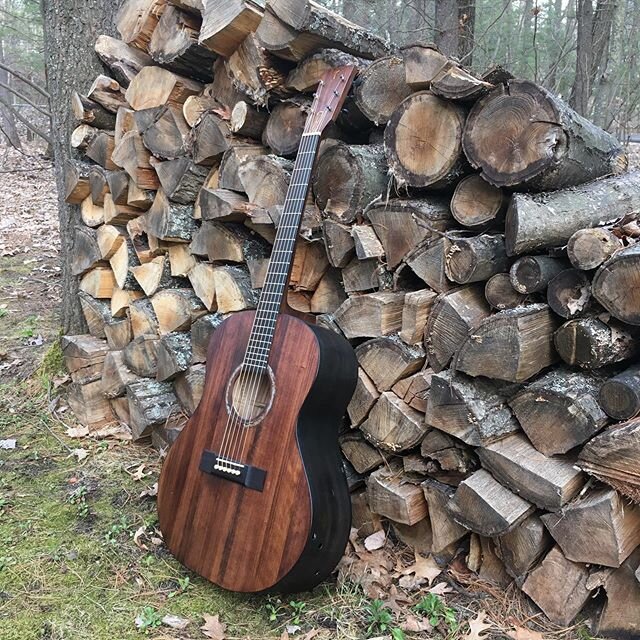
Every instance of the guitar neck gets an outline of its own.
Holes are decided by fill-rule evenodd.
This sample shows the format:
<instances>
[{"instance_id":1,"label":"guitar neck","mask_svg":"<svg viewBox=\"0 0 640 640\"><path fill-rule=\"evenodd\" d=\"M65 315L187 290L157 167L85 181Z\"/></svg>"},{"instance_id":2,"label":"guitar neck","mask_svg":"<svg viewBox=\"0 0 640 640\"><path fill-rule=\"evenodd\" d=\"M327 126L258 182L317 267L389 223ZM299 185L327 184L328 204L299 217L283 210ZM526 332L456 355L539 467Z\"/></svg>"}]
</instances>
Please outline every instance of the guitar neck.
<instances>
[{"instance_id":1,"label":"guitar neck","mask_svg":"<svg viewBox=\"0 0 640 640\"><path fill-rule=\"evenodd\" d=\"M310 183L310 179L319 145L320 133L305 133L302 138L279 223L264 284L257 309L253 328L245 357L245 364L258 369L266 368L277 319L285 300L294 256L295 248Z\"/></svg>"}]
</instances>

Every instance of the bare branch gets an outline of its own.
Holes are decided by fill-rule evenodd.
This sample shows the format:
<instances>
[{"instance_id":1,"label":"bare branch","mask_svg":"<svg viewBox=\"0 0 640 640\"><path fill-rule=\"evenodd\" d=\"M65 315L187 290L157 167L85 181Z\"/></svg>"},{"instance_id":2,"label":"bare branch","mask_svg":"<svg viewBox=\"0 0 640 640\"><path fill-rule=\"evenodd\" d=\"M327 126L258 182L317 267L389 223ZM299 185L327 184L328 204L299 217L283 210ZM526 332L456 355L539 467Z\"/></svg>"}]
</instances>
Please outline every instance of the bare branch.
<instances>
[{"instance_id":1,"label":"bare branch","mask_svg":"<svg viewBox=\"0 0 640 640\"><path fill-rule=\"evenodd\" d=\"M25 83L30 86L42 95L48 99L50 99L50 96L48 92L27 78L26 76L5 64L0 61L0 68L10 73Z\"/></svg>"},{"instance_id":2,"label":"bare branch","mask_svg":"<svg viewBox=\"0 0 640 640\"><path fill-rule=\"evenodd\" d=\"M0 87L5 89L12 93L26 102L37 110L41 113L49 118L51 117L50 112L32 101L26 96L12 87L0 81Z\"/></svg>"},{"instance_id":3,"label":"bare branch","mask_svg":"<svg viewBox=\"0 0 640 640\"><path fill-rule=\"evenodd\" d=\"M32 132L40 137L50 145L52 142L50 136L45 132L31 122L16 110L13 107L5 97L0 94L0 104L3 104L8 111L9 111Z\"/></svg>"}]
</instances>

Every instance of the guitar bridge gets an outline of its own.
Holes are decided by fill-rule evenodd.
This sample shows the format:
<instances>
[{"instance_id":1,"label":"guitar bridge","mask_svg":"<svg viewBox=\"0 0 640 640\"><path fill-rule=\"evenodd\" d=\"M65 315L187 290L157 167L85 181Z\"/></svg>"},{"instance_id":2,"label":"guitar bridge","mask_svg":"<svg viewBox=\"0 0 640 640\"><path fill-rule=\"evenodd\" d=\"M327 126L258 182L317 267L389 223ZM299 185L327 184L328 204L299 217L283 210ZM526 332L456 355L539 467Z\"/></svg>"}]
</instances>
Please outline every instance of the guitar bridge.
<instances>
[{"instance_id":1,"label":"guitar bridge","mask_svg":"<svg viewBox=\"0 0 640 640\"><path fill-rule=\"evenodd\" d=\"M202 472L215 476L240 484L248 488L259 491L263 490L266 477L266 471L253 466L240 463L221 456L217 453L205 450L202 455L199 467Z\"/></svg>"}]
</instances>

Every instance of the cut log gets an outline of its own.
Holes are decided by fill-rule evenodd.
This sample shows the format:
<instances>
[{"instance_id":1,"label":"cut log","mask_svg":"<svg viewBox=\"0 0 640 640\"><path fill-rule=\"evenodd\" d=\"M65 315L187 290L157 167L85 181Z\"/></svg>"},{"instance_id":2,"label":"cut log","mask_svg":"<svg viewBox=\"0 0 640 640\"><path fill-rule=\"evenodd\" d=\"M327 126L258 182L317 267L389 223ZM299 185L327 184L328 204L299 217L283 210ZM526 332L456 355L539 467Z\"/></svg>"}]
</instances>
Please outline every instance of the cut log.
<instances>
[{"instance_id":1,"label":"cut log","mask_svg":"<svg viewBox=\"0 0 640 640\"><path fill-rule=\"evenodd\" d=\"M108 67L115 78L122 87L128 87L133 78L140 72L142 68L152 64L150 56L140 49L132 47L122 41L107 35L98 35L94 48L101 61Z\"/></svg>"},{"instance_id":2,"label":"cut log","mask_svg":"<svg viewBox=\"0 0 640 640\"><path fill-rule=\"evenodd\" d=\"M114 133L114 139L117 147L122 140L125 134L131 132L137 132L135 121L135 113L132 109L121 107L117 111Z\"/></svg>"},{"instance_id":3,"label":"cut log","mask_svg":"<svg viewBox=\"0 0 640 640\"><path fill-rule=\"evenodd\" d=\"M574 619L590 598L591 590L587 584L589 576L589 569L584 565L572 562L565 557L559 547L555 546L546 556L542 562L529 575L522 586L522 590L533 599L551 621L563 627L569 626Z\"/></svg>"},{"instance_id":4,"label":"cut log","mask_svg":"<svg viewBox=\"0 0 640 640\"><path fill-rule=\"evenodd\" d=\"M591 438L606 425L608 418L597 403L597 394L603 379L595 375L558 369L547 373L513 397L509 402L520 424L537 450L548 456L567 452Z\"/></svg>"},{"instance_id":5,"label":"cut log","mask_svg":"<svg viewBox=\"0 0 640 640\"><path fill-rule=\"evenodd\" d=\"M248 160L267 154L267 149L260 144L249 140L240 141L232 140L230 148L224 153L220 162L217 188L228 189L239 192L245 192L246 190L240 175L240 167ZM287 163L283 158L280 162Z\"/></svg>"},{"instance_id":6,"label":"cut log","mask_svg":"<svg viewBox=\"0 0 640 640\"><path fill-rule=\"evenodd\" d=\"M118 397L123 397L126 393L126 385L141 379L131 372L125 364L122 351L110 351L105 358L101 380L105 397L112 399Z\"/></svg>"},{"instance_id":7,"label":"cut log","mask_svg":"<svg viewBox=\"0 0 640 640\"><path fill-rule=\"evenodd\" d=\"M389 50L388 44L382 39L370 33L339 15L323 7L312 0L270 0L263 18L258 27L257 34L264 47L283 59L298 61L303 59L308 55L321 48L336 48L365 59L374 59L387 54Z\"/></svg>"},{"instance_id":8,"label":"cut log","mask_svg":"<svg viewBox=\"0 0 640 640\"><path fill-rule=\"evenodd\" d=\"M616 318L631 325L640 325L640 295L639 291L640 275L640 243L636 243L613 254L611 258L600 267L593 279L592 288L593 294L597 301Z\"/></svg>"},{"instance_id":9,"label":"cut log","mask_svg":"<svg viewBox=\"0 0 640 640\"><path fill-rule=\"evenodd\" d=\"M158 335L142 335L137 337L126 346L123 351L123 357L125 365L134 373L139 376L151 378L155 377L157 373L157 354L159 339Z\"/></svg>"},{"instance_id":10,"label":"cut log","mask_svg":"<svg viewBox=\"0 0 640 640\"><path fill-rule=\"evenodd\" d=\"M459 485L451 502L450 507L457 522L468 529L483 536L490 537L502 535L512 530L525 520L534 510L533 506L495 480L488 472L482 469L476 472Z\"/></svg>"},{"instance_id":11,"label":"cut log","mask_svg":"<svg viewBox=\"0 0 640 640\"><path fill-rule=\"evenodd\" d=\"M366 216L371 222L385 249L385 254L389 268L394 268L399 265L403 258L423 240L435 237L447 229L451 222L448 204L443 198L431 197L423 200L390 200L376 204L367 210Z\"/></svg>"},{"instance_id":12,"label":"cut log","mask_svg":"<svg viewBox=\"0 0 640 640\"><path fill-rule=\"evenodd\" d=\"M497 273L508 271L509 261L505 252L504 235L494 235L482 234L474 237L456 239L451 242L445 259L445 274L451 280L459 284L484 281Z\"/></svg>"},{"instance_id":13,"label":"cut log","mask_svg":"<svg viewBox=\"0 0 640 640\"><path fill-rule=\"evenodd\" d=\"M467 165L462 152L462 138L466 112L455 103L445 101L424 90L410 96L403 101L393 114L385 130L384 142L390 170L400 186L443 188L458 182L467 170Z\"/></svg>"},{"instance_id":14,"label":"cut log","mask_svg":"<svg viewBox=\"0 0 640 640\"><path fill-rule=\"evenodd\" d=\"M343 304L347 297L343 286L340 272L336 269L329 269L321 279L311 299L311 312L316 314L319 313L334 313Z\"/></svg>"},{"instance_id":15,"label":"cut log","mask_svg":"<svg viewBox=\"0 0 640 640\"><path fill-rule=\"evenodd\" d=\"M502 220L508 204L508 197L503 191L487 182L480 175L474 174L462 179L456 187L450 204L452 216L463 226L476 230L484 229Z\"/></svg>"},{"instance_id":16,"label":"cut log","mask_svg":"<svg viewBox=\"0 0 640 640\"><path fill-rule=\"evenodd\" d=\"M416 291L405 293L402 315L401 329L399 333L399 337L408 344L412 345L423 343L426 324L431 310L434 304L437 294L429 289L425 289Z\"/></svg>"},{"instance_id":17,"label":"cut log","mask_svg":"<svg viewBox=\"0 0 640 640\"><path fill-rule=\"evenodd\" d=\"M185 331L189 329L194 321L206 312L202 304L193 291L187 288L182 289L169 289L157 292L151 300L157 318L160 336L177 331Z\"/></svg>"},{"instance_id":18,"label":"cut log","mask_svg":"<svg viewBox=\"0 0 640 640\"><path fill-rule=\"evenodd\" d=\"M334 314L335 319L338 325L348 339L363 337L379 337L388 335L401 329L405 294L401 292L379 292L350 297L340 306Z\"/></svg>"},{"instance_id":19,"label":"cut log","mask_svg":"<svg viewBox=\"0 0 640 640\"><path fill-rule=\"evenodd\" d=\"M460 347L453 362L453 367L472 376L482 376L513 382L524 382L548 366L557 361L558 357L553 345L553 335L558 325L557 320L546 305L538 304L501 311L483 320L475 326Z\"/></svg>"},{"instance_id":20,"label":"cut log","mask_svg":"<svg viewBox=\"0 0 640 640\"><path fill-rule=\"evenodd\" d=\"M434 237L428 237L405 256L402 264L407 265L415 275L435 291L439 293L447 292L456 286L447 279L445 272L446 255L452 239L456 237L463 237L461 232L449 231L446 236L442 235Z\"/></svg>"},{"instance_id":21,"label":"cut log","mask_svg":"<svg viewBox=\"0 0 640 640\"><path fill-rule=\"evenodd\" d=\"M384 461L384 459L380 452L365 440L362 434L356 431L342 435L339 440L341 449L343 454L351 463L357 472L363 474L370 472L382 465Z\"/></svg>"},{"instance_id":22,"label":"cut log","mask_svg":"<svg viewBox=\"0 0 640 640\"><path fill-rule=\"evenodd\" d=\"M148 436L154 427L159 426L170 428L182 422L181 411L170 383L148 380L127 384L127 395L131 417L130 425L134 441L135 440Z\"/></svg>"},{"instance_id":23,"label":"cut log","mask_svg":"<svg viewBox=\"0 0 640 640\"><path fill-rule=\"evenodd\" d=\"M372 512L368 504L366 489L351 492L352 522L352 528L357 529L360 537L366 537L382 529L382 525L380 517Z\"/></svg>"},{"instance_id":24,"label":"cut log","mask_svg":"<svg viewBox=\"0 0 640 640\"><path fill-rule=\"evenodd\" d=\"M74 92L71 98L71 108L74 118L80 122L102 130L113 131L116 125L116 118L114 114L110 112L100 105L84 96Z\"/></svg>"},{"instance_id":25,"label":"cut log","mask_svg":"<svg viewBox=\"0 0 640 640\"><path fill-rule=\"evenodd\" d=\"M173 6L167 6L164 11L154 31L149 44L148 52L156 63L178 74L204 82L210 82L213 78L213 63L217 56L208 49L198 44L201 22L200 17L181 11Z\"/></svg>"},{"instance_id":26,"label":"cut log","mask_svg":"<svg viewBox=\"0 0 640 640\"><path fill-rule=\"evenodd\" d=\"M252 0L225 0L221 2L204 2L203 20L199 40L203 46L222 56L228 57L232 55L248 35L256 31L264 13L264 3Z\"/></svg>"},{"instance_id":27,"label":"cut log","mask_svg":"<svg viewBox=\"0 0 640 640\"><path fill-rule=\"evenodd\" d=\"M166 0L126 0L120 8L116 16L116 26L124 42L140 49L146 51L153 33L166 6Z\"/></svg>"},{"instance_id":28,"label":"cut log","mask_svg":"<svg viewBox=\"0 0 640 640\"><path fill-rule=\"evenodd\" d=\"M412 448L420 442L429 428L425 423L423 415L410 407L392 392L387 391L382 393L380 397L376 402L365 421L360 425L360 429L366 438L377 447L385 451L396 454Z\"/></svg>"},{"instance_id":29,"label":"cut log","mask_svg":"<svg viewBox=\"0 0 640 640\"><path fill-rule=\"evenodd\" d=\"M85 150L98 134L100 130L87 124L81 124L71 133L70 140L71 147L75 149Z\"/></svg>"},{"instance_id":30,"label":"cut log","mask_svg":"<svg viewBox=\"0 0 640 640\"><path fill-rule=\"evenodd\" d=\"M290 282L291 286L297 290L306 291L314 291L329 268L329 263L325 252L323 243L300 241L297 245L291 269Z\"/></svg>"},{"instance_id":31,"label":"cut log","mask_svg":"<svg viewBox=\"0 0 640 640\"><path fill-rule=\"evenodd\" d=\"M191 253L187 244L174 243L169 246L167 252L169 259L171 270L171 275L175 277L187 277L190 271L196 266L197 262L196 258Z\"/></svg>"},{"instance_id":32,"label":"cut log","mask_svg":"<svg viewBox=\"0 0 640 640\"><path fill-rule=\"evenodd\" d=\"M234 107L231 115L230 124L230 128L231 132L239 136L248 137L257 140L261 140L265 128L269 117L268 111L257 109L244 101L239 101Z\"/></svg>"},{"instance_id":33,"label":"cut log","mask_svg":"<svg viewBox=\"0 0 640 640\"><path fill-rule=\"evenodd\" d=\"M498 556L494 539L485 537L472 533L469 540L469 552L466 559L467 566L472 571L476 573L478 578L482 581L503 588L507 588L512 581L507 573L501 560Z\"/></svg>"},{"instance_id":34,"label":"cut log","mask_svg":"<svg viewBox=\"0 0 640 640\"><path fill-rule=\"evenodd\" d=\"M125 317L119 318L110 318L108 322L105 323L104 330L108 345L113 350L122 350L129 344L133 337L132 333L131 324L129 319L125 314Z\"/></svg>"},{"instance_id":35,"label":"cut log","mask_svg":"<svg viewBox=\"0 0 640 640\"><path fill-rule=\"evenodd\" d=\"M65 202L72 204L80 204L90 195L91 191L89 176L92 166L88 163L67 159L64 164L64 192Z\"/></svg>"},{"instance_id":36,"label":"cut log","mask_svg":"<svg viewBox=\"0 0 640 640\"><path fill-rule=\"evenodd\" d=\"M193 217L193 207L189 205L181 205L169 200L164 192L159 190L152 205L146 215L147 232L160 239L175 242L190 242L195 231L196 227Z\"/></svg>"},{"instance_id":37,"label":"cut log","mask_svg":"<svg viewBox=\"0 0 640 640\"><path fill-rule=\"evenodd\" d=\"M369 62L336 49L324 49L310 55L297 65L289 74L286 81L286 88L292 91L307 93L313 92L317 87L320 81L328 70L338 67L347 66L355 66L364 71Z\"/></svg>"},{"instance_id":38,"label":"cut log","mask_svg":"<svg viewBox=\"0 0 640 640\"><path fill-rule=\"evenodd\" d=\"M158 163L155 167L162 189L169 199L180 204L193 204L196 200L197 196L209 173L208 168L199 166L195 164L188 158L179 158L165 162Z\"/></svg>"},{"instance_id":39,"label":"cut log","mask_svg":"<svg viewBox=\"0 0 640 640\"><path fill-rule=\"evenodd\" d=\"M279 103L271 112L262 137L263 144L271 148L276 155L290 157L295 155L299 147L310 106L308 102L297 99Z\"/></svg>"},{"instance_id":40,"label":"cut log","mask_svg":"<svg viewBox=\"0 0 640 640\"><path fill-rule=\"evenodd\" d=\"M190 127L194 127L203 115L205 113L210 110L220 109L223 106L215 98L209 95L211 85L207 85L202 95L193 95L188 97L182 107L183 115L186 121Z\"/></svg>"},{"instance_id":41,"label":"cut log","mask_svg":"<svg viewBox=\"0 0 640 640\"><path fill-rule=\"evenodd\" d=\"M585 484L586 478L574 465L574 461L570 458L560 456L546 457L534 448L524 434L516 433L495 442L485 445L477 450L483 466L504 485L530 502L543 509L553 511L558 510L575 497Z\"/></svg>"},{"instance_id":42,"label":"cut log","mask_svg":"<svg viewBox=\"0 0 640 640\"><path fill-rule=\"evenodd\" d=\"M83 275L79 284L79 289L95 298L102 299L110 299L112 295L113 291L117 284L112 270L108 267L97 266L90 270Z\"/></svg>"},{"instance_id":43,"label":"cut log","mask_svg":"<svg viewBox=\"0 0 640 640\"><path fill-rule=\"evenodd\" d=\"M74 336L62 336L60 344L64 360L64 365L71 375L73 383L83 385L100 379L105 359L108 353L108 346L105 341L92 335L76 335Z\"/></svg>"},{"instance_id":44,"label":"cut log","mask_svg":"<svg viewBox=\"0 0 640 640\"><path fill-rule=\"evenodd\" d=\"M413 408L423 413L426 411L426 405L431 383L433 373L427 369L400 380L392 387L392 391Z\"/></svg>"},{"instance_id":45,"label":"cut log","mask_svg":"<svg viewBox=\"0 0 640 640\"><path fill-rule=\"evenodd\" d=\"M323 236L327 255L329 262L333 267L340 268L346 267L354 256L355 250L354 240L350 231L350 227L334 221L327 219L323 221Z\"/></svg>"},{"instance_id":46,"label":"cut log","mask_svg":"<svg viewBox=\"0 0 640 640\"><path fill-rule=\"evenodd\" d=\"M218 163L225 152L230 148L232 136L227 123L217 115L211 112L206 112L193 129L193 158L195 163L209 166Z\"/></svg>"},{"instance_id":47,"label":"cut log","mask_svg":"<svg viewBox=\"0 0 640 640\"><path fill-rule=\"evenodd\" d=\"M541 515L541 519L567 558L572 561L618 568L640 543L640 507L624 501L615 490L607 488L596 488L566 504L560 512Z\"/></svg>"},{"instance_id":48,"label":"cut log","mask_svg":"<svg viewBox=\"0 0 640 640\"><path fill-rule=\"evenodd\" d=\"M473 103L479 98L490 90L494 88L494 85L479 78L463 68L455 64L452 64L435 77L431 83L430 89L436 95L442 98L449 100Z\"/></svg>"},{"instance_id":49,"label":"cut log","mask_svg":"<svg viewBox=\"0 0 640 640\"><path fill-rule=\"evenodd\" d=\"M250 277L247 269L239 266L225 266L216 268L213 274L217 306L218 312L223 314L255 308L258 300L258 292L251 288L251 284Z\"/></svg>"},{"instance_id":50,"label":"cut log","mask_svg":"<svg viewBox=\"0 0 640 640\"><path fill-rule=\"evenodd\" d=\"M612 256L618 250L624 246L622 239L609 228L588 228L576 231L569 239L567 246L567 253L572 265L577 269L588 270L597 268Z\"/></svg>"},{"instance_id":51,"label":"cut log","mask_svg":"<svg viewBox=\"0 0 640 640\"><path fill-rule=\"evenodd\" d=\"M105 223L112 225L125 225L130 221L138 217L142 213L140 209L127 205L121 205L115 204L110 194L105 194L104 199L104 210L103 214Z\"/></svg>"},{"instance_id":52,"label":"cut log","mask_svg":"<svg viewBox=\"0 0 640 640\"><path fill-rule=\"evenodd\" d=\"M550 281L554 279L559 273L567 269L567 262L561 259L545 256L524 256L516 261L511 267L510 272L511 284L516 291L522 294L528 294L545 291Z\"/></svg>"},{"instance_id":53,"label":"cut log","mask_svg":"<svg viewBox=\"0 0 640 640\"><path fill-rule=\"evenodd\" d=\"M158 290L170 287L183 287L187 284L183 278L174 278L171 274L171 269L168 256L163 255L152 259L151 261L136 267L131 268L132 273L142 289L147 296L153 296Z\"/></svg>"},{"instance_id":54,"label":"cut log","mask_svg":"<svg viewBox=\"0 0 640 640\"><path fill-rule=\"evenodd\" d=\"M356 355L360 365L371 379L379 391L388 391L399 379L404 378L420 370L424 364L425 358L424 350L419 345L409 346L401 341L396 334L388 337L376 338L363 343L356 348Z\"/></svg>"},{"instance_id":55,"label":"cut log","mask_svg":"<svg viewBox=\"0 0 640 640\"><path fill-rule=\"evenodd\" d=\"M330 218L341 223L351 223L375 200L387 192L389 180L383 145L349 145L339 141L324 149L318 161L313 178L313 190L319 207Z\"/></svg>"},{"instance_id":56,"label":"cut log","mask_svg":"<svg viewBox=\"0 0 640 640\"><path fill-rule=\"evenodd\" d=\"M197 262L189 272L188 277L195 294L200 300L207 310L213 311L217 310L215 285L214 276L216 267L211 264L201 262Z\"/></svg>"},{"instance_id":57,"label":"cut log","mask_svg":"<svg viewBox=\"0 0 640 640\"><path fill-rule=\"evenodd\" d=\"M158 327L158 322L150 300L147 298L142 298L131 303L129 311L132 327L132 332L135 339L144 335L158 336L159 332Z\"/></svg>"},{"instance_id":58,"label":"cut log","mask_svg":"<svg viewBox=\"0 0 640 640\"><path fill-rule=\"evenodd\" d=\"M483 294L483 288L479 286L462 287L440 295L435 301L428 319L425 331L425 341L430 367L437 372L442 371L448 364L464 343L468 336L491 312Z\"/></svg>"},{"instance_id":59,"label":"cut log","mask_svg":"<svg viewBox=\"0 0 640 640\"><path fill-rule=\"evenodd\" d=\"M521 583L532 567L549 551L553 544L553 540L538 515L532 514L517 527L508 533L494 539L496 553L503 563L507 573Z\"/></svg>"},{"instance_id":60,"label":"cut log","mask_svg":"<svg viewBox=\"0 0 640 640\"><path fill-rule=\"evenodd\" d=\"M221 324L224 319L222 315L218 313L208 314L201 317L193 323L191 330L192 340L192 364L203 363L206 361L207 351L210 339L217 327Z\"/></svg>"},{"instance_id":61,"label":"cut log","mask_svg":"<svg viewBox=\"0 0 640 640\"><path fill-rule=\"evenodd\" d=\"M120 167L124 169L138 188L143 189L156 190L159 186L159 181L156 173L150 162L150 153L144 146L141 136L135 131L130 131L124 134L124 135L115 148L112 155L113 161ZM129 189L129 196L132 192L131 187Z\"/></svg>"},{"instance_id":62,"label":"cut log","mask_svg":"<svg viewBox=\"0 0 640 640\"><path fill-rule=\"evenodd\" d=\"M358 368L358 378L355 390L347 408L352 427L357 427L363 422L378 399L380 395L373 382L362 368Z\"/></svg>"},{"instance_id":63,"label":"cut log","mask_svg":"<svg viewBox=\"0 0 640 640\"><path fill-rule=\"evenodd\" d=\"M209 260L239 263L243 263L248 261L267 257L269 252L267 243L256 234L252 234L247 228L240 224L205 221L195 233L190 248L193 255L208 256Z\"/></svg>"},{"instance_id":64,"label":"cut log","mask_svg":"<svg viewBox=\"0 0 640 640\"><path fill-rule=\"evenodd\" d=\"M107 175L112 172L104 170L101 166L96 166L91 169L89 176L89 180L91 189L91 197L94 203L100 205L104 205L104 198L107 193L109 193L109 186L107 182Z\"/></svg>"},{"instance_id":65,"label":"cut log","mask_svg":"<svg viewBox=\"0 0 640 640\"><path fill-rule=\"evenodd\" d=\"M131 269L141 265L134 250L132 242L128 238L122 242L109 261L118 288L122 289L131 290L138 289L139 286Z\"/></svg>"},{"instance_id":66,"label":"cut log","mask_svg":"<svg viewBox=\"0 0 640 640\"><path fill-rule=\"evenodd\" d=\"M118 288L115 288L111 299L111 315L115 318L123 318L127 316L130 305L135 301L145 296L142 290L126 290Z\"/></svg>"},{"instance_id":67,"label":"cut log","mask_svg":"<svg viewBox=\"0 0 640 640\"><path fill-rule=\"evenodd\" d=\"M506 273L498 273L493 276L486 282L485 289L485 297L490 306L498 310L512 309L524 304L527 299L527 295L520 293L513 288L510 275Z\"/></svg>"},{"instance_id":68,"label":"cut log","mask_svg":"<svg viewBox=\"0 0 640 640\"><path fill-rule=\"evenodd\" d=\"M177 159L185 154L190 137L191 130L182 114L182 109L166 105L162 107L157 107L136 112L135 117L138 131L142 136L144 145L157 159Z\"/></svg>"},{"instance_id":69,"label":"cut log","mask_svg":"<svg viewBox=\"0 0 640 640\"><path fill-rule=\"evenodd\" d=\"M518 255L542 248L564 246L576 231L586 228L602 226L636 212L640 207L640 171L619 176L604 178L569 190L542 194L514 194L507 211L505 233L506 244L509 255Z\"/></svg>"},{"instance_id":70,"label":"cut log","mask_svg":"<svg viewBox=\"0 0 640 640\"><path fill-rule=\"evenodd\" d=\"M631 358L640 352L640 344L637 333L626 326L613 320L606 322L598 317L586 317L568 321L558 329L554 336L554 344L561 358L568 364L587 369L594 369L626 360Z\"/></svg>"},{"instance_id":71,"label":"cut log","mask_svg":"<svg viewBox=\"0 0 640 640\"><path fill-rule=\"evenodd\" d=\"M69 387L67 391L66 397L70 407L79 423L87 427L90 433L115 422L115 418L109 400L105 398L102 392L102 381L99 379L87 384L72 383Z\"/></svg>"},{"instance_id":72,"label":"cut log","mask_svg":"<svg viewBox=\"0 0 640 640\"><path fill-rule=\"evenodd\" d=\"M71 271L73 275L80 275L100 264L102 260L101 252L98 243L96 231L90 228L77 226L74 231Z\"/></svg>"},{"instance_id":73,"label":"cut log","mask_svg":"<svg viewBox=\"0 0 640 640\"><path fill-rule=\"evenodd\" d=\"M440 553L463 538L469 531L455 521L449 507L455 491L446 485L433 479L427 479L421 485L428 506L428 518L431 524L432 536L432 553Z\"/></svg>"},{"instance_id":74,"label":"cut log","mask_svg":"<svg viewBox=\"0 0 640 640\"><path fill-rule=\"evenodd\" d=\"M189 416L194 414L199 404L203 394L205 375L205 366L201 364L196 364L190 366L182 373L177 376L174 383L174 390L183 411Z\"/></svg>"},{"instance_id":75,"label":"cut log","mask_svg":"<svg viewBox=\"0 0 640 640\"><path fill-rule=\"evenodd\" d=\"M547 289L547 301L552 310L563 318L570 319L579 316L590 308L592 296L591 278L585 272L575 269L565 269L556 275L549 283Z\"/></svg>"},{"instance_id":76,"label":"cut log","mask_svg":"<svg viewBox=\"0 0 640 640\"><path fill-rule=\"evenodd\" d=\"M402 101L412 93L412 89L406 84L404 64L402 57L392 55L378 59L367 67L359 76L359 81L354 92L355 102L362 113L376 126L385 125L389 120Z\"/></svg>"},{"instance_id":77,"label":"cut log","mask_svg":"<svg viewBox=\"0 0 640 640\"><path fill-rule=\"evenodd\" d=\"M85 153L86 156L107 170L115 170L119 166L114 162L113 155L115 147L115 141L113 136L106 132L102 131L95 136L87 146Z\"/></svg>"},{"instance_id":78,"label":"cut log","mask_svg":"<svg viewBox=\"0 0 640 640\"><path fill-rule=\"evenodd\" d=\"M94 81L87 94L87 98L99 104L112 113L116 114L120 107L126 108L129 106L126 101L123 91L118 81L101 74Z\"/></svg>"},{"instance_id":79,"label":"cut log","mask_svg":"<svg viewBox=\"0 0 640 640\"><path fill-rule=\"evenodd\" d=\"M139 209L141 211L147 211L151 206L155 197L155 192L150 190L142 189L135 184L134 180L130 178L129 181L127 197L127 205L131 207Z\"/></svg>"},{"instance_id":80,"label":"cut log","mask_svg":"<svg viewBox=\"0 0 640 640\"><path fill-rule=\"evenodd\" d=\"M160 381L165 381L172 380L180 373L186 371L190 364L192 358L191 345L191 335L187 332L175 332L166 334L162 337L158 344L157 355L158 361L156 378Z\"/></svg>"},{"instance_id":81,"label":"cut log","mask_svg":"<svg viewBox=\"0 0 640 640\"><path fill-rule=\"evenodd\" d=\"M512 390L510 386L501 385L489 380L473 379L458 373L453 374L449 371L443 371L431 377L431 386L425 418L427 423L473 446L487 445L519 430L518 423L507 405L507 397Z\"/></svg>"},{"instance_id":82,"label":"cut log","mask_svg":"<svg viewBox=\"0 0 640 640\"><path fill-rule=\"evenodd\" d=\"M405 72L405 82L415 91L425 89L429 89L433 80L452 64L448 57L442 54L435 45L426 43L417 43L404 47L402 50Z\"/></svg>"},{"instance_id":83,"label":"cut log","mask_svg":"<svg viewBox=\"0 0 640 640\"><path fill-rule=\"evenodd\" d=\"M640 365L634 365L603 383L599 393L598 401L602 409L611 417L616 420L627 420L636 416L640 413Z\"/></svg>"},{"instance_id":84,"label":"cut log","mask_svg":"<svg viewBox=\"0 0 640 640\"><path fill-rule=\"evenodd\" d=\"M427 514L427 504L422 489L418 486L408 483L403 483L402 472L396 467L387 468L383 467L370 475L367 479L367 496L370 509L375 513L388 518L395 522L409 525L413 525L424 519Z\"/></svg>"},{"instance_id":85,"label":"cut log","mask_svg":"<svg viewBox=\"0 0 640 640\"><path fill-rule=\"evenodd\" d=\"M635 502L640 504L640 473L638 473L637 461L640 450L640 420L634 419L620 425L614 425L590 441L581 451L578 464L583 470L612 486Z\"/></svg>"},{"instance_id":86,"label":"cut log","mask_svg":"<svg viewBox=\"0 0 640 640\"><path fill-rule=\"evenodd\" d=\"M90 334L97 338L106 339L104 327L111 319L109 304L102 300L95 299L90 295L81 290L78 293L81 309L87 325Z\"/></svg>"},{"instance_id":87,"label":"cut log","mask_svg":"<svg viewBox=\"0 0 640 640\"><path fill-rule=\"evenodd\" d=\"M239 177L250 202L260 208L267 209L275 205L282 204L285 199L293 166L290 161L273 156L260 156L248 160L239 167Z\"/></svg>"},{"instance_id":88,"label":"cut log","mask_svg":"<svg viewBox=\"0 0 640 640\"><path fill-rule=\"evenodd\" d=\"M469 115L465 128L464 139L465 153L473 166L482 170L482 177L497 186L522 187L535 190L551 190L580 184L605 175L621 173L627 169L627 159L617 139L580 116L559 98L543 88L529 81L510 80L506 85L501 84L475 104ZM501 122L499 132L489 123Z\"/></svg>"}]
</instances>

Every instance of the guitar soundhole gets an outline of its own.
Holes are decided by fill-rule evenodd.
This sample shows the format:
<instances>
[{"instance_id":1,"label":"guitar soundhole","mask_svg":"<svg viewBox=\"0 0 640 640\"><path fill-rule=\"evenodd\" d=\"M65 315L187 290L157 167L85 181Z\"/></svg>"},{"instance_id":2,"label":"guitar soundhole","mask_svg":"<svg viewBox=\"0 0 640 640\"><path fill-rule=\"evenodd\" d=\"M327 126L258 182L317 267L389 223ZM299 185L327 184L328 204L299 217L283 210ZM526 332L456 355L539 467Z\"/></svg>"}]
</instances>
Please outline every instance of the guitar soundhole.
<instances>
[{"instance_id":1,"label":"guitar soundhole","mask_svg":"<svg viewBox=\"0 0 640 640\"><path fill-rule=\"evenodd\" d=\"M227 409L231 415L236 416L244 426L253 426L261 421L271 408L275 391L273 376L270 368L263 372L245 371L240 367L234 372L227 389Z\"/></svg>"}]
</instances>

